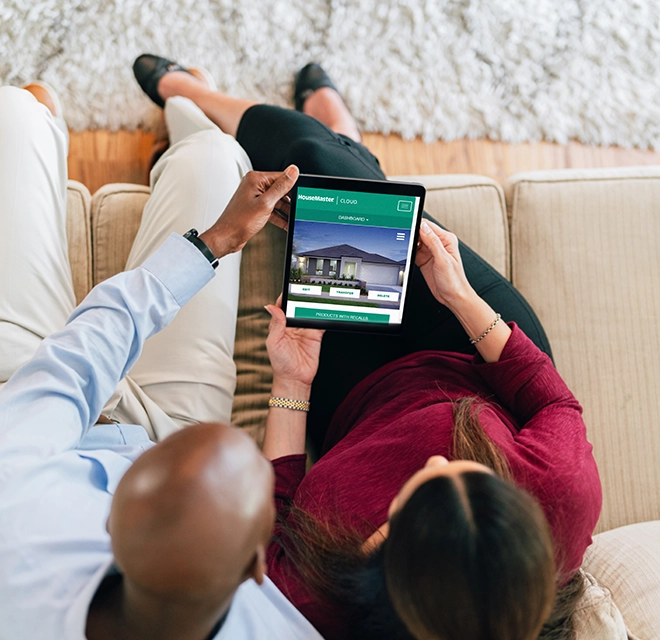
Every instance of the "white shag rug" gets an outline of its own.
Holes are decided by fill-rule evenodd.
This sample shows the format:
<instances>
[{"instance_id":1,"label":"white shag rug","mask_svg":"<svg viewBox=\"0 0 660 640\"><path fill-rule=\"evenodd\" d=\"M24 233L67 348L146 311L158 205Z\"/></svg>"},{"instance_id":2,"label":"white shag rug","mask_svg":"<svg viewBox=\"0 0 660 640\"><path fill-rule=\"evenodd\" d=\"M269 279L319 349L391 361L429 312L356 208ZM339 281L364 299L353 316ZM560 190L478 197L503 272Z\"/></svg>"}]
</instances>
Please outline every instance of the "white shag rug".
<instances>
[{"instance_id":1,"label":"white shag rug","mask_svg":"<svg viewBox=\"0 0 660 640\"><path fill-rule=\"evenodd\" d=\"M143 51L161 54L185 64L201 64L211 70L221 90L239 96L289 107L293 73L308 61L319 61L331 75L364 130L435 139L484 138L514 142L545 139L564 143L571 139L597 144L660 148L660 0L168 0L0 0L0 83L17 85L38 77L54 85L60 93L72 129L152 127L156 112L133 81L131 61Z\"/></svg>"}]
</instances>

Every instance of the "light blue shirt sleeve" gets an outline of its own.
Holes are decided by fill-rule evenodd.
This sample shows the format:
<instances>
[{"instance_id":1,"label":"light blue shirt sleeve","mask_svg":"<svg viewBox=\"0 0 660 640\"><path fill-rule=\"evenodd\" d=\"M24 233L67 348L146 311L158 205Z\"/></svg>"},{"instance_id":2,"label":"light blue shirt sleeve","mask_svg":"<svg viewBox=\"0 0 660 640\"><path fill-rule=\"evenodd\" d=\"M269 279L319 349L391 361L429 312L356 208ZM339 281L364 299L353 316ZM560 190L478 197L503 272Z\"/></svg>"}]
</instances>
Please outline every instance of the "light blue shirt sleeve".
<instances>
[{"instance_id":1,"label":"light blue shirt sleeve","mask_svg":"<svg viewBox=\"0 0 660 640\"><path fill-rule=\"evenodd\" d=\"M15 373L0 393L0 640L84 640L89 605L97 588L113 562L110 538L105 526L116 486L134 459L152 444L141 427L128 425L106 425L90 428L120 380L137 360L147 338L166 326L182 306L213 277L214 271L196 247L180 236L172 235L143 266L99 284L74 312L63 330L44 340L32 360ZM237 640L321 640L319 634L267 578L263 588L249 580L240 587L218 639Z\"/></svg>"},{"instance_id":2,"label":"light blue shirt sleeve","mask_svg":"<svg viewBox=\"0 0 660 640\"><path fill-rule=\"evenodd\" d=\"M18 468L44 460L58 453L76 448L88 430L96 421L106 401L139 357L146 339L165 327L188 300L213 278L214 270L198 249L180 235L173 233L142 266L115 276L97 286L74 311L65 328L44 340L31 360L15 373L0 392L0 484Z\"/></svg>"}]
</instances>

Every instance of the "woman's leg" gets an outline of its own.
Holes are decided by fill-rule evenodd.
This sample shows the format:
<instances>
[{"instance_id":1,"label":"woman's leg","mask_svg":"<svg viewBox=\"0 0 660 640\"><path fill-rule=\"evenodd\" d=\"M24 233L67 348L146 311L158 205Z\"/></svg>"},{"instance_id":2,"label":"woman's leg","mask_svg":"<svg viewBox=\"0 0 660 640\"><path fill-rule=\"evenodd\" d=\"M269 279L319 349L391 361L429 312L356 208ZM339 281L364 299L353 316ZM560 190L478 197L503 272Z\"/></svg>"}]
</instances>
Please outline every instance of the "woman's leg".
<instances>
[{"instance_id":1,"label":"woman's leg","mask_svg":"<svg viewBox=\"0 0 660 640\"><path fill-rule=\"evenodd\" d=\"M237 132L237 140L250 156L254 167L259 170L281 170L290 164L296 164L304 173L384 180L385 176L376 159L365 147L346 136L338 134L316 119L296 111L259 104L248 109L242 119ZM401 338L390 336L327 331L323 340L319 369L312 388L310 412L308 422L308 434L316 451L320 451L330 419L341 402L357 383L382 366L404 354L404 344Z\"/></svg>"},{"instance_id":2,"label":"woman's leg","mask_svg":"<svg viewBox=\"0 0 660 640\"><path fill-rule=\"evenodd\" d=\"M337 91L329 87L322 87L315 91L304 101L302 109L304 113L323 123L334 132L348 137L357 142L361 142L361 135L355 120Z\"/></svg>"},{"instance_id":3,"label":"woman's leg","mask_svg":"<svg viewBox=\"0 0 660 640\"><path fill-rule=\"evenodd\" d=\"M211 92L186 73L172 73L163 77L158 89L164 97L172 88L180 94L184 92L200 106L207 116L225 131L232 134L246 151L255 170L281 170L295 163L303 173L370 179L386 179L375 156L356 140L346 116L347 111L338 94L330 89L316 91L305 103L304 110L310 114L250 102ZM379 367L410 352L427 349L447 350L470 353L475 351L463 329L452 313L432 296L419 270L415 266L411 275L409 305L403 337L327 332L324 338L319 369L312 391L309 434L319 451L326 430L335 410L354 386ZM540 323L529 305L510 283L462 242L460 248L467 276L475 290L507 320L515 320L540 349L550 353L549 343ZM169 77L169 86L162 87Z\"/></svg>"},{"instance_id":4,"label":"woman's leg","mask_svg":"<svg viewBox=\"0 0 660 640\"><path fill-rule=\"evenodd\" d=\"M366 147L347 136L332 130L320 121L301 112L267 105L253 105L246 110L238 126L236 138L251 159L255 170L274 171L282 170L290 164L296 164L303 173L381 180L386 179L377 159Z\"/></svg>"},{"instance_id":5,"label":"woman's leg","mask_svg":"<svg viewBox=\"0 0 660 640\"><path fill-rule=\"evenodd\" d=\"M206 84L190 73L176 71L163 75L158 84L158 92L164 100L177 96L186 97L196 104L208 119L220 128L224 132L236 138L236 132L242 117L246 110L257 103L253 101L234 98L211 89Z\"/></svg>"}]
</instances>

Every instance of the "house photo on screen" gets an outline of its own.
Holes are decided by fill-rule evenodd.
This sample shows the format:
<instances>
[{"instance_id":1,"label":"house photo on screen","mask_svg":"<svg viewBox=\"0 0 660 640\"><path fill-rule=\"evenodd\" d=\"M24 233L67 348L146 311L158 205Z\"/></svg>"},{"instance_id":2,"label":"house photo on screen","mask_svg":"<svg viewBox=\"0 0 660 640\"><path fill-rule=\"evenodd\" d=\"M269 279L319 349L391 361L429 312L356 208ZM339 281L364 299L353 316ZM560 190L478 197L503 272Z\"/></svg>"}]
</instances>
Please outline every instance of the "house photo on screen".
<instances>
[{"instance_id":1,"label":"house photo on screen","mask_svg":"<svg viewBox=\"0 0 660 640\"><path fill-rule=\"evenodd\" d=\"M290 274L290 296L296 299L309 301L313 297L326 302L341 303L342 299L354 304L386 308L397 308L400 304L411 230L403 229L297 221L295 227Z\"/></svg>"}]
</instances>

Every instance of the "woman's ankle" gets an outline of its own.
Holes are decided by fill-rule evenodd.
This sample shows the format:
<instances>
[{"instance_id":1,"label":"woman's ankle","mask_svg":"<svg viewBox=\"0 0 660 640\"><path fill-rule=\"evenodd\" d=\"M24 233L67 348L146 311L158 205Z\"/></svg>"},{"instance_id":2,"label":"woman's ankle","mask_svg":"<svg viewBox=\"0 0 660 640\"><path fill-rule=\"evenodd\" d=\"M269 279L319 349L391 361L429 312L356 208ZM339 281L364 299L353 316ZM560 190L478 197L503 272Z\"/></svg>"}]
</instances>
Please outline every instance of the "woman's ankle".
<instances>
[{"instance_id":1,"label":"woman's ankle","mask_svg":"<svg viewBox=\"0 0 660 640\"><path fill-rule=\"evenodd\" d=\"M327 87L322 87L309 96L305 101L303 105L303 113L315 118L337 133L343 134L359 143L361 140L361 136L355 120L348 109L341 96L334 89Z\"/></svg>"},{"instance_id":2,"label":"woman's ankle","mask_svg":"<svg viewBox=\"0 0 660 640\"><path fill-rule=\"evenodd\" d=\"M158 93L164 100L176 96L180 96L187 97L195 101L195 98L209 91L209 87L200 77L184 71L174 71L163 75L158 84Z\"/></svg>"}]
</instances>

